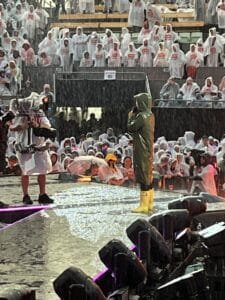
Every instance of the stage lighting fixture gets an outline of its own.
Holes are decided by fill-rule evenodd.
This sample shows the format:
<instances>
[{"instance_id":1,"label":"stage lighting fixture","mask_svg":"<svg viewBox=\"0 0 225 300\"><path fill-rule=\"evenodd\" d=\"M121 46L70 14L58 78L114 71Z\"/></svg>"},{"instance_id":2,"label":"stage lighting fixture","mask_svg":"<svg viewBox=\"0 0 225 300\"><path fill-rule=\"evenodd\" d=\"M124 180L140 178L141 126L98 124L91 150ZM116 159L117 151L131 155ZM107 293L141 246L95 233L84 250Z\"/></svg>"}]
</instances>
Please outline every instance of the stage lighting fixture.
<instances>
[{"instance_id":1,"label":"stage lighting fixture","mask_svg":"<svg viewBox=\"0 0 225 300\"><path fill-rule=\"evenodd\" d=\"M23 288L25 289L8 289L4 291L4 290L0 292L0 300L34 300L36 299L35 290L31 290L27 289Z\"/></svg>"},{"instance_id":2,"label":"stage lighting fixture","mask_svg":"<svg viewBox=\"0 0 225 300\"><path fill-rule=\"evenodd\" d=\"M209 291L209 286L207 278L203 269L192 272L188 274L179 277L166 283L158 288L156 294L156 299L159 300L165 299L168 300L191 300L195 299L202 300L207 300L211 299Z\"/></svg>"},{"instance_id":3,"label":"stage lighting fixture","mask_svg":"<svg viewBox=\"0 0 225 300\"><path fill-rule=\"evenodd\" d=\"M155 262L165 265L169 263L171 259L171 253L163 237L155 227L147 221L143 219L137 219L136 221L129 226L126 230L127 235L132 242L139 248L144 248L139 250L142 252L142 253L147 250L144 249L149 249L149 253L148 253L144 253L141 258L141 259L145 258L144 255L146 256L147 259L148 254L150 255L150 259L151 259ZM143 233L149 233L150 239L150 245L140 245L140 235L143 235Z\"/></svg>"},{"instance_id":4,"label":"stage lighting fixture","mask_svg":"<svg viewBox=\"0 0 225 300\"><path fill-rule=\"evenodd\" d=\"M134 252L132 251L125 245L119 240L114 239L109 242L101 249L99 251L99 255L101 260L106 266L115 276L115 289L119 289L127 286L131 288L135 288L136 286L144 281L147 275L146 271L143 265Z\"/></svg>"},{"instance_id":5,"label":"stage lighting fixture","mask_svg":"<svg viewBox=\"0 0 225 300\"><path fill-rule=\"evenodd\" d=\"M194 276L192 274L188 274L177 278L157 288L156 297L157 300L163 300L161 299L172 300L184 300L199 299L198 297L197 299L198 293L198 291Z\"/></svg>"},{"instance_id":6,"label":"stage lighting fixture","mask_svg":"<svg viewBox=\"0 0 225 300\"><path fill-rule=\"evenodd\" d=\"M225 210L214 210L216 211L211 210L209 211L208 211L199 215L194 216L192 220L192 230L197 230L198 223L199 224L201 224L202 229L213 225L216 223L221 222L225 222Z\"/></svg>"},{"instance_id":7,"label":"stage lighting fixture","mask_svg":"<svg viewBox=\"0 0 225 300\"><path fill-rule=\"evenodd\" d=\"M220 222L216 224L215 224L204 229L200 231L199 232L200 237L201 237L206 245L206 246L210 247L218 245L224 244L225 238L225 222Z\"/></svg>"},{"instance_id":8,"label":"stage lighting fixture","mask_svg":"<svg viewBox=\"0 0 225 300\"><path fill-rule=\"evenodd\" d=\"M207 204L205 198L204 198L200 196L186 196L169 202L168 207L168 209L187 209L189 212L191 216L192 216L203 213L205 212L207 208Z\"/></svg>"},{"instance_id":9,"label":"stage lighting fixture","mask_svg":"<svg viewBox=\"0 0 225 300\"><path fill-rule=\"evenodd\" d=\"M186 210L181 209L177 210L169 210L161 212L157 214L153 214L150 218L149 221L152 225L156 227L157 230L161 233L165 240L169 240L173 239L173 237L174 233L179 232L186 228L190 226L190 216L188 211Z\"/></svg>"},{"instance_id":10,"label":"stage lighting fixture","mask_svg":"<svg viewBox=\"0 0 225 300\"><path fill-rule=\"evenodd\" d=\"M53 283L54 289L56 293L61 299L66 300L106 300L106 299L103 293L96 283L93 282L91 278L80 269L74 267L70 267L57 277Z\"/></svg>"}]
</instances>

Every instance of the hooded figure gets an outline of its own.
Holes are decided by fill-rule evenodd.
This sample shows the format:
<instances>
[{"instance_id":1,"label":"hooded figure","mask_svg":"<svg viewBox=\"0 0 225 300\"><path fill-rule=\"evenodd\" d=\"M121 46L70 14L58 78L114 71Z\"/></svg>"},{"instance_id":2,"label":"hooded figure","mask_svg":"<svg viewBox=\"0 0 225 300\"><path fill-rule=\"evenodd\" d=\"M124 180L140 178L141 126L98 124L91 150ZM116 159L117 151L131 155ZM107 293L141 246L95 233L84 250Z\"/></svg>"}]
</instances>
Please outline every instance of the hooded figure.
<instances>
[{"instance_id":1,"label":"hooded figure","mask_svg":"<svg viewBox=\"0 0 225 300\"><path fill-rule=\"evenodd\" d=\"M140 0L133 0L130 5L129 13L128 18L128 23L131 27L132 26L139 28L142 28L144 21L144 15L145 5L144 1Z\"/></svg>"},{"instance_id":2,"label":"hooded figure","mask_svg":"<svg viewBox=\"0 0 225 300\"><path fill-rule=\"evenodd\" d=\"M159 43L159 48L153 61L153 66L156 67L168 67L168 61L169 51L168 49L164 47L164 43L162 42Z\"/></svg>"},{"instance_id":3,"label":"hooded figure","mask_svg":"<svg viewBox=\"0 0 225 300\"><path fill-rule=\"evenodd\" d=\"M188 101L190 101L197 100L197 99L200 95L200 88L197 83L193 82L193 79L190 77L188 77L185 82L180 89L179 94L182 95L182 99Z\"/></svg>"},{"instance_id":4,"label":"hooded figure","mask_svg":"<svg viewBox=\"0 0 225 300\"><path fill-rule=\"evenodd\" d=\"M205 85L202 87L201 91L202 97L203 95L204 100L209 100L207 101L215 100L215 99L218 95L218 89L216 85L214 85L213 80L213 78L211 77L207 77L205 81Z\"/></svg>"},{"instance_id":5,"label":"hooded figure","mask_svg":"<svg viewBox=\"0 0 225 300\"><path fill-rule=\"evenodd\" d=\"M208 2L207 11L207 22L205 23L212 24L217 24L218 19L217 18L217 4L221 1L219 0L211 0Z\"/></svg>"},{"instance_id":6,"label":"hooded figure","mask_svg":"<svg viewBox=\"0 0 225 300\"><path fill-rule=\"evenodd\" d=\"M136 180L140 184L141 192L140 199L140 203L139 207L133 210L133 212L142 212L147 213L153 209L153 198L152 179L153 153L154 135L155 119L153 114L151 111L152 100L149 94L145 93L142 93L134 96L134 100L136 101L136 109L129 113L128 118L128 132L132 135L133 139L133 163Z\"/></svg>"},{"instance_id":7,"label":"hooded figure","mask_svg":"<svg viewBox=\"0 0 225 300\"><path fill-rule=\"evenodd\" d=\"M98 43L96 47L96 50L93 55L94 67L105 67L106 63L107 52L103 49L103 47L102 43Z\"/></svg>"},{"instance_id":8,"label":"hooded figure","mask_svg":"<svg viewBox=\"0 0 225 300\"><path fill-rule=\"evenodd\" d=\"M182 50L180 50L179 44L173 44L171 54L169 58L169 66L170 76L180 79L182 79L184 74L184 65L186 61L186 58Z\"/></svg>"},{"instance_id":9,"label":"hooded figure","mask_svg":"<svg viewBox=\"0 0 225 300\"><path fill-rule=\"evenodd\" d=\"M196 144L194 139L195 135L195 133L191 131L186 131L184 135L185 141L185 146L189 148L194 148Z\"/></svg>"},{"instance_id":10,"label":"hooded figure","mask_svg":"<svg viewBox=\"0 0 225 300\"><path fill-rule=\"evenodd\" d=\"M202 61L203 63L203 57L201 53L199 51L198 53L197 47L193 44L190 45L190 49L186 54L186 66L187 76L194 78L196 77L196 73L197 69L201 64Z\"/></svg>"},{"instance_id":11,"label":"hooded figure","mask_svg":"<svg viewBox=\"0 0 225 300\"><path fill-rule=\"evenodd\" d=\"M84 51L87 51L87 45L88 37L87 35L83 33L83 28L81 27L77 27L76 31L76 35L75 33L72 38L73 48L73 60L77 62L80 62L81 58L82 59Z\"/></svg>"},{"instance_id":12,"label":"hooded figure","mask_svg":"<svg viewBox=\"0 0 225 300\"><path fill-rule=\"evenodd\" d=\"M24 13L22 23L23 21L23 25L26 32L27 30L27 35L29 39L33 40L35 37L35 31L37 27L38 29L40 19L38 15L35 13L33 5L30 5L29 9L28 11Z\"/></svg>"},{"instance_id":13,"label":"hooded figure","mask_svg":"<svg viewBox=\"0 0 225 300\"><path fill-rule=\"evenodd\" d=\"M173 31L172 26L171 24L167 24L166 27L163 38L164 44L167 49L171 51L171 50L173 43L178 41L179 39L179 38L178 34Z\"/></svg>"},{"instance_id":14,"label":"hooded figure","mask_svg":"<svg viewBox=\"0 0 225 300\"><path fill-rule=\"evenodd\" d=\"M122 54L119 48L119 43L115 41L114 41L113 45L113 49L110 50L108 54L108 66L111 67L120 67L121 65L122 58Z\"/></svg>"},{"instance_id":15,"label":"hooded figure","mask_svg":"<svg viewBox=\"0 0 225 300\"><path fill-rule=\"evenodd\" d=\"M121 52L124 59L124 56L127 50L128 50L128 46L131 41L131 34L130 34L128 29L124 27L122 28L121 39L121 46L120 44Z\"/></svg>"},{"instance_id":16,"label":"hooded figure","mask_svg":"<svg viewBox=\"0 0 225 300\"><path fill-rule=\"evenodd\" d=\"M124 59L124 66L129 67L135 67L137 64L138 57L137 52L133 43L132 41L131 43L129 43L128 49L125 54Z\"/></svg>"},{"instance_id":17,"label":"hooded figure","mask_svg":"<svg viewBox=\"0 0 225 300\"><path fill-rule=\"evenodd\" d=\"M225 0L221 0L218 4L216 8L218 20L218 27L221 29L225 29Z\"/></svg>"},{"instance_id":18,"label":"hooded figure","mask_svg":"<svg viewBox=\"0 0 225 300\"><path fill-rule=\"evenodd\" d=\"M151 1L148 1L146 5L146 17L149 23L150 28L154 28L152 27L157 23L155 22L160 23L161 23L162 20L161 17L159 9L158 10L157 6L151 4Z\"/></svg>"},{"instance_id":19,"label":"hooded figure","mask_svg":"<svg viewBox=\"0 0 225 300\"><path fill-rule=\"evenodd\" d=\"M94 54L95 50L96 52L96 47L97 45L100 41L99 34L98 36L97 32L94 31L90 36L88 43L88 52L90 53L90 57L92 58Z\"/></svg>"},{"instance_id":20,"label":"hooded figure","mask_svg":"<svg viewBox=\"0 0 225 300\"><path fill-rule=\"evenodd\" d=\"M152 47L147 39L144 39L143 42L143 44L138 50L140 57L140 67L152 67L153 65L153 59L155 52L154 48Z\"/></svg>"}]
</instances>

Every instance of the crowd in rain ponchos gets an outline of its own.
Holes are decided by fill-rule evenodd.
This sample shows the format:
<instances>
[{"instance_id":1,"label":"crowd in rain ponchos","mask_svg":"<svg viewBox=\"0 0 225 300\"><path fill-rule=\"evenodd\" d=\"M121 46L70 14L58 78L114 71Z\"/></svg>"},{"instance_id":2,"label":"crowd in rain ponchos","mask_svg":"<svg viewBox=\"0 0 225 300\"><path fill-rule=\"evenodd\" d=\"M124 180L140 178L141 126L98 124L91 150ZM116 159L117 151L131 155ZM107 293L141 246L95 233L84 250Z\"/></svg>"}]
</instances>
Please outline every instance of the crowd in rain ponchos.
<instances>
[{"instance_id":1,"label":"crowd in rain ponchos","mask_svg":"<svg viewBox=\"0 0 225 300\"><path fill-rule=\"evenodd\" d=\"M190 50L184 53L179 45L179 36L168 22L164 28L161 24L160 10L165 12L165 8L155 6L150 0L146 4L141 0L134 0L130 3L129 24L138 29L137 41L133 41L132 36L127 28L122 28L121 34L117 35L107 28L104 34L95 31L90 34L86 34L82 27L77 27L74 35L67 29L52 28L49 32L46 32L49 16L45 9L38 2L36 7L29 4L24 0L14 2L8 0L5 5L0 2L0 36L1 40L0 59L0 95L17 95L21 87L22 73L22 65L47 67L52 65L61 66L64 72L72 72L75 66L88 68L93 67L159 67L168 68L170 76L177 78L190 77L195 78L197 68L201 66L216 67L220 65L225 65L224 50L225 39L223 35L217 33L215 28L210 28L208 37L204 42L200 39L196 43L190 45ZM219 19L219 28L223 28L224 8L224 1L209 1L209 9L213 8ZM114 11L121 7L122 11L127 11L126 1L109 1L104 5L112 5ZM81 12L92 12L92 1L79 1ZM190 1L177 1L178 6L182 8L193 8ZM201 1L197 1L199 6ZM160 4L165 3L161 0Z\"/></svg>"},{"instance_id":2,"label":"crowd in rain ponchos","mask_svg":"<svg viewBox=\"0 0 225 300\"><path fill-rule=\"evenodd\" d=\"M225 76L221 78L220 84L218 86L213 82L213 78L210 76L206 78L203 86L201 87L194 81L192 77L188 77L184 83L180 86L176 81L174 76L171 76L167 81L162 87L160 91L159 96L161 100L158 105L162 107L171 107L179 105L188 106L198 107L219 108L225 108Z\"/></svg>"},{"instance_id":3,"label":"crowd in rain ponchos","mask_svg":"<svg viewBox=\"0 0 225 300\"><path fill-rule=\"evenodd\" d=\"M60 178L69 178L63 176L72 176L76 175L76 178L88 176L99 182L111 184L131 186L135 185L135 175L132 163L133 159L133 148L132 137L127 133L116 136L112 128L108 128L106 132L101 134L99 130L93 131L81 136L78 141L73 137L64 138L61 142L48 140L46 142L49 146L49 153L51 158L52 168L52 173L61 173ZM158 183L166 182L167 186L175 188L175 183L185 182L185 188L188 192L193 193L200 191L206 191L216 196L218 189L218 182L216 178L221 175L225 178L225 136L219 140L211 136L204 136L200 139L195 139L195 133L191 131L187 131L184 135L176 140L169 141L164 137L157 138L154 144L154 159L153 170L154 178L158 180ZM15 139L11 134L8 140L7 159L9 161L16 156L15 147ZM224 185L224 181L219 184ZM87 162L84 166L83 162Z\"/></svg>"}]
</instances>

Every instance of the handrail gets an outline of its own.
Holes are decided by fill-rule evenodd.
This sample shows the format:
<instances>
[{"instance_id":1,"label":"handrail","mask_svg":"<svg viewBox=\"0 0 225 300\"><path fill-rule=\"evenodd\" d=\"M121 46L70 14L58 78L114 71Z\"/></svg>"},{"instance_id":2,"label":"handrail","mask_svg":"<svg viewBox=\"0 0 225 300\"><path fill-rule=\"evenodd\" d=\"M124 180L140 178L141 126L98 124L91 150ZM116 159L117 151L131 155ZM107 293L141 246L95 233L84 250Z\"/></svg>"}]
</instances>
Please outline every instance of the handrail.
<instances>
[{"instance_id":1,"label":"handrail","mask_svg":"<svg viewBox=\"0 0 225 300\"><path fill-rule=\"evenodd\" d=\"M154 106L152 107L163 108L206 108L225 109L225 100L218 99L208 100L203 99L201 100L195 100L189 99L191 100L177 99L154 99Z\"/></svg>"}]
</instances>

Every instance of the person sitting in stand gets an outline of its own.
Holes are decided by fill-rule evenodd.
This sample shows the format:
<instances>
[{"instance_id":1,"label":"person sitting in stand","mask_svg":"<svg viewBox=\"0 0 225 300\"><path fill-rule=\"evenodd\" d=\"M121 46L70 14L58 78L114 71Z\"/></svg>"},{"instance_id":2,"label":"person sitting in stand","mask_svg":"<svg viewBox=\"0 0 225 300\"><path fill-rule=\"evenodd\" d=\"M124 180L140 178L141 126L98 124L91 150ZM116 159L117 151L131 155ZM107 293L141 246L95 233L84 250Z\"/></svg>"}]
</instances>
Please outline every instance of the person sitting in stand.
<instances>
[{"instance_id":1,"label":"person sitting in stand","mask_svg":"<svg viewBox=\"0 0 225 300\"><path fill-rule=\"evenodd\" d=\"M170 77L167 81L163 86L161 89L160 94L160 99L167 100L173 100L177 99L177 96L179 92L179 88L180 88L177 82L176 82L174 77ZM168 106L169 102L168 103L164 102L163 102L159 104L161 105L159 106Z\"/></svg>"},{"instance_id":2,"label":"person sitting in stand","mask_svg":"<svg viewBox=\"0 0 225 300\"><path fill-rule=\"evenodd\" d=\"M85 51L83 55L83 57L80 62L80 67L92 67L93 63L92 58L91 59L90 55L88 51Z\"/></svg>"},{"instance_id":3,"label":"person sitting in stand","mask_svg":"<svg viewBox=\"0 0 225 300\"><path fill-rule=\"evenodd\" d=\"M211 77L207 77L205 81L205 85L203 86L201 90L201 94L204 100L209 101L211 102L209 103L207 103L206 106L212 106L213 102L214 101L218 99L218 88L213 82L213 78Z\"/></svg>"}]
</instances>

